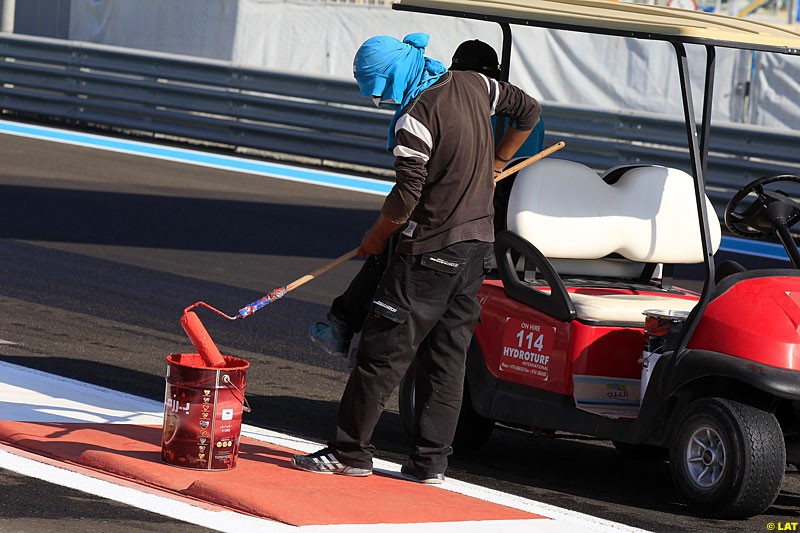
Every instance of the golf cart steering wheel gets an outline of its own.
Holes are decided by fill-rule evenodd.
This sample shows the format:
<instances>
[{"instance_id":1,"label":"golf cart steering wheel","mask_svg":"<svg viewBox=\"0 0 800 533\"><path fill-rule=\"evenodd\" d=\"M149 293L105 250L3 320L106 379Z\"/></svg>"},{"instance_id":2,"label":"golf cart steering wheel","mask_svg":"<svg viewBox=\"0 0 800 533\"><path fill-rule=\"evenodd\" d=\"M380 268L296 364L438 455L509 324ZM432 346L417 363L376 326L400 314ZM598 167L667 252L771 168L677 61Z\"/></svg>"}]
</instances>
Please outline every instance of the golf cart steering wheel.
<instances>
[{"instance_id":1,"label":"golf cart steering wheel","mask_svg":"<svg viewBox=\"0 0 800 533\"><path fill-rule=\"evenodd\" d=\"M772 191L764 189L764 185L781 182L791 182L800 184L800 177L793 175L784 174L768 177L762 177L746 185L732 197L725 209L724 218L725 225L733 234L750 239L759 239L775 233L781 226L788 229L800 220L800 205L785 193L781 191ZM737 209L745 198L751 193L755 193L757 197L750 205L738 212Z\"/></svg>"}]
</instances>

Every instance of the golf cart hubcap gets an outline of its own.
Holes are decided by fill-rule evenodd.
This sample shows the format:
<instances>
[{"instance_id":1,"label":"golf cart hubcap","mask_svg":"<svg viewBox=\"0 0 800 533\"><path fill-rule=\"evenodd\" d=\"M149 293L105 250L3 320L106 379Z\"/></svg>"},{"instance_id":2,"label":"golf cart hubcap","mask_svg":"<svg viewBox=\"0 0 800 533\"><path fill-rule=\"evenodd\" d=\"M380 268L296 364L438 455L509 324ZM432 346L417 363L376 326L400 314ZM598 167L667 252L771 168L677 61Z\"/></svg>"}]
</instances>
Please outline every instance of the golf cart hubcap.
<instances>
[{"instance_id":1,"label":"golf cart hubcap","mask_svg":"<svg viewBox=\"0 0 800 533\"><path fill-rule=\"evenodd\" d=\"M698 486L704 488L711 488L719 481L725 470L726 453L724 444L719 434L713 427L703 427L696 430L689 440L685 457L687 469L691 480Z\"/></svg>"}]
</instances>

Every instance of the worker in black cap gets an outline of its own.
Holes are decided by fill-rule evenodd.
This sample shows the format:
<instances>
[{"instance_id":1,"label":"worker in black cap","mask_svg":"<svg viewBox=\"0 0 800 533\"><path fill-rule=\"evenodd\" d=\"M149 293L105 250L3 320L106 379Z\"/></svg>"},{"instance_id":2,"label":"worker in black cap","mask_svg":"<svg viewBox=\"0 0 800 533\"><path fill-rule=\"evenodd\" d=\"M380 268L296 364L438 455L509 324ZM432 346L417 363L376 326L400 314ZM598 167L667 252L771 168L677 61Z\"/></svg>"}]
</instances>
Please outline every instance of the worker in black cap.
<instances>
[{"instance_id":1,"label":"worker in black cap","mask_svg":"<svg viewBox=\"0 0 800 533\"><path fill-rule=\"evenodd\" d=\"M454 52L449 70L466 70L479 72L493 79L500 79L501 72L497 54L492 46L482 41L475 39L461 43ZM495 215L494 220L495 234L507 228L507 205L516 174L498 183L495 189L494 200ZM539 121L536 125L528 138L515 155L515 158L529 157L538 153L544 149L544 118L540 115ZM495 118L493 116L493 126Z\"/></svg>"},{"instance_id":2,"label":"worker in black cap","mask_svg":"<svg viewBox=\"0 0 800 533\"><path fill-rule=\"evenodd\" d=\"M494 48L482 41L476 39L463 42L455 50L449 70L464 71L468 70L478 72L495 79L499 79L501 73L498 58Z\"/></svg>"}]
</instances>

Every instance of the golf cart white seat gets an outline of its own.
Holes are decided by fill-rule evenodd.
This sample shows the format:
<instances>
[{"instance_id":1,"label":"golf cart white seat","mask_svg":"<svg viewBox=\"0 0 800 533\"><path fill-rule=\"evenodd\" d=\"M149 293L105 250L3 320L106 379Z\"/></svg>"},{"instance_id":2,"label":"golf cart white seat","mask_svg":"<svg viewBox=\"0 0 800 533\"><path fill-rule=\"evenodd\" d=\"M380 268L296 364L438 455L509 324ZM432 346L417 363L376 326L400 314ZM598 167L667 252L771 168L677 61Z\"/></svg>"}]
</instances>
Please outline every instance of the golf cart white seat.
<instances>
[{"instance_id":1,"label":"golf cart white seat","mask_svg":"<svg viewBox=\"0 0 800 533\"><path fill-rule=\"evenodd\" d=\"M512 188L508 206L507 227L535 246L547 259L559 275L630 279L639 279L646 264L696 264L704 261L692 177L680 170L658 166L639 166L623 172L614 183L607 183L593 170L579 163L556 159L545 159L519 172ZM611 294L604 296L583 294L579 291L570 293L578 319L596 322L644 323L643 311L649 309L691 310L697 302L670 296L646 296ZM714 253L718 249L721 238L720 226L711 202L706 198Z\"/></svg>"}]
</instances>

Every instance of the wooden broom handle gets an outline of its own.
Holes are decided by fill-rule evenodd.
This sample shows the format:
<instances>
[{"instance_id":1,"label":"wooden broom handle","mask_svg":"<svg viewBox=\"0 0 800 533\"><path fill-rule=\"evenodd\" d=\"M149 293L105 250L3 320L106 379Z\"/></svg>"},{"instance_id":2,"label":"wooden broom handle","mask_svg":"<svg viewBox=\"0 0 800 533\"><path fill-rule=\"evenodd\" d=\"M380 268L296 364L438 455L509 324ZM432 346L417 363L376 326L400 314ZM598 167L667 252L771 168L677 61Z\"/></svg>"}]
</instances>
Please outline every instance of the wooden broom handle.
<instances>
[{"instance_id":1,"label":"wooden broom handle","mask_svg":"<svg viewBox=\"0 0 800 533\"><path fill-rule=\"evenodd\" d=\"M496 183L505 178L540 160L561 149L565 146L565 141L560 141L553 145L509 168L505 169L494 178L494 182Z\"/></svg>"},{"instance_id":2,"label":"wooden broom handle","mask_svg":"<svg viewBox=\"0 0 800 533\"><path fill-rule=\"evenodd\" d=\"M357 255L359 248L357 248L350 251L331 262L310 273L309 273L286 285L286 292L290 291L304 284L318 276L328 271L353 258Z\"/></svg>"}]
</instances>

